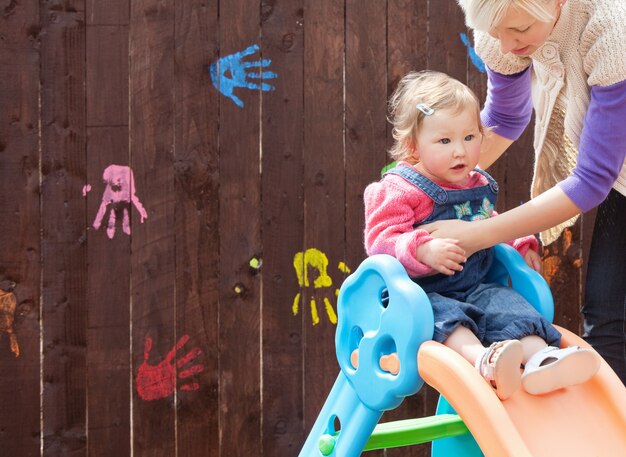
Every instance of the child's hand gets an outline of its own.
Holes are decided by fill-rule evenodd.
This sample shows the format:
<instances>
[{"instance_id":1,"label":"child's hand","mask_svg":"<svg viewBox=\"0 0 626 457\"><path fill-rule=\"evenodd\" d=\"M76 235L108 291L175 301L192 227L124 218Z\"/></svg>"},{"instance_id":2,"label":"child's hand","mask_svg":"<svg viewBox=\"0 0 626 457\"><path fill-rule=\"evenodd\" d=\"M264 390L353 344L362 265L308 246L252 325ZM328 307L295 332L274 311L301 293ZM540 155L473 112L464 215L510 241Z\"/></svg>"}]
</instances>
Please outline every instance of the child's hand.
<instances>
[{"instance_id":1,"label":"child's hand","mask_svg":"<svg viewBox=\"0 0 626 457\"><path fill-rule=\"evenodd\" d=\"M524 254L524 259L529 267L541 274L542 270L542 261L540 256L537 252L532 249L528 249L525 255Z\"/></svg>"},{"instance_id":2,"label":"child's hand","mask_svg":"<svg viewBox=\"0 0 626 457\"><path fill-rule=\"evenodd\" d=\"M437 238L417 246L416 255L417 260L429 266L439 273L449 275L453 275L456 271L460 271L464 268L461 264L467 260L465 256L465 251L458 245L458 241L454 239L442 238Z\"/></svg>"}]
</instances>

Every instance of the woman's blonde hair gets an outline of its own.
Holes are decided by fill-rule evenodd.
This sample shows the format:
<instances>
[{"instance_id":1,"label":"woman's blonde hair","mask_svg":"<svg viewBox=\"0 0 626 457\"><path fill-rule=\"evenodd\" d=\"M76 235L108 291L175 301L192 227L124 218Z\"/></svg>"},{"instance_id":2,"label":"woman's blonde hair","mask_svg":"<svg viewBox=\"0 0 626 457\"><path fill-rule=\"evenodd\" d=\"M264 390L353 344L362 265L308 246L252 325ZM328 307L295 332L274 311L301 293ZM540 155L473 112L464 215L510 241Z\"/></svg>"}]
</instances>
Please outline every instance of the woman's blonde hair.
<instances>
[{"instance_id":1,"label":"woman's blonde hair","mask_svg":"<svg viewBox=\"0 0 626 457\"><path fill-rule=\"evenodd\" d=\"M525 12L542 22L549 22L555 19L555 11L554 6L557 0L457 0L465 15L466 25L473 29L487 32L492 28L498 26L511 7Z\"/></svg>"},{"instance_id":2,"label":"woman's blonde hair","mask_svg":"<svg viewBox=\"0 0 626 457\"><path fill-rule=\"evenodd\" d=\"M451 109L455 115L467 109L474 109L480 133L485 133L480 118L480 102L471 89L464 84L444 73L427 70L407 74L399 83L389 102L389 120L393 127L392 134L395 141L389 153L393 160L407 160L412 155L420 128L426 114L416 107L419 103L433 110Z\"/></svg>"}]
</instances>

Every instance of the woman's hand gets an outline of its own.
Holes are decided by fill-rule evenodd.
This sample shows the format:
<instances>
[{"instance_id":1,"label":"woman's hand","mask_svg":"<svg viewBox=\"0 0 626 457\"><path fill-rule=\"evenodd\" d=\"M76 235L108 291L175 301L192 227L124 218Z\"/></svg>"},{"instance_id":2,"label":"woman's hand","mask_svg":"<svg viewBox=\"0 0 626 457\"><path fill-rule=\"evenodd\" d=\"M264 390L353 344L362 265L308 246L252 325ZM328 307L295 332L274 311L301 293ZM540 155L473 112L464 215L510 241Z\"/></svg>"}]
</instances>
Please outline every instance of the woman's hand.
<instances>
[{"instance_id":1,"label":"woman's hand","mask_svg":"<svg viewBox=\"0 0 626 457\"><path fill-rule=\"evenodd\" d=\"M466 261L465 251L458 245L458 240L443 238L438 238L419 245L416 250L416 256L417 260L429 266L437 272L447 275L453 275L456 271L460 271L464 268L461 264Z\"/></svg>"},{"instance_id":2,"label":"woman's hand","mask_svg":"<svg viewBox=\"0 0 626 457\"><path fill-rule=\"evenodd\" d=\"M525 255L524 254L524 259L529 267L535 271L541 274L542 272L542 261L541 257L537 252L532 249L528 249Z\"/></svg>"},{"instance_id":3,"label":"woman's hand","mask_svg":"<svg viewBox=\"0 0 626 457\"><path fill-rule=\"evenodd\" d=\"M443 238L456 240L458 245L464 252L467 257L468 257L477 251L489 246L488 244L484 244L485 240L484 236L481 237L479 227L482 221L475 221L469 222L456 219L442 220L419 226L419 228L428 231L434 238L438 239Z\"/></svg>"}]
</instances>

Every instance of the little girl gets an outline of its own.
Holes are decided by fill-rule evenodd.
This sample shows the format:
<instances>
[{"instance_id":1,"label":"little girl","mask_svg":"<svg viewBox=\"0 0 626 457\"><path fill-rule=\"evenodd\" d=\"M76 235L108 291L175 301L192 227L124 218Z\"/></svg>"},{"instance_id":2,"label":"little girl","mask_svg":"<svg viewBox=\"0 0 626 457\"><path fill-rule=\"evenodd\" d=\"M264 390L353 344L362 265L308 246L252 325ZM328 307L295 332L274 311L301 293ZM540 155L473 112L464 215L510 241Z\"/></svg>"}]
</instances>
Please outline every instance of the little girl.
<instances>
[{"instance_id":1,"label":"little girl","mask_svg":"<svg viewBox=\"0 0 626 457\"><path fill-rule=\"evenodd\" d=\"M493 248L477 252L468 258L455 239L435 239L418 226L440 219L478 220L493 217L499 187L491 176L477 168L484 131L480 119L479 100L467 86L440 72L424 71L409 74L402 79L389 102L395 142L389 154L399 163L378 182L370 184L365 191L365 245L368 255L384 253L397 257L409 274L427 293L432 305L435 319L434 339L458 352L478 369L481 375L494 387L499 398L503 400L511 396L521 384L528 393L538 395L587 381L600 367L600 358L593 350L576 347L559 348L561 334L521 296L511 288L484 282L493 259ZM532 269L541 271L541 259L537 252L538 244L534 236L511 241ZM395 374L399 371L397 355L381 358L381 367ZM358 364L358 355L354 354L353 363Z\"/></svg>"}]
</instances>

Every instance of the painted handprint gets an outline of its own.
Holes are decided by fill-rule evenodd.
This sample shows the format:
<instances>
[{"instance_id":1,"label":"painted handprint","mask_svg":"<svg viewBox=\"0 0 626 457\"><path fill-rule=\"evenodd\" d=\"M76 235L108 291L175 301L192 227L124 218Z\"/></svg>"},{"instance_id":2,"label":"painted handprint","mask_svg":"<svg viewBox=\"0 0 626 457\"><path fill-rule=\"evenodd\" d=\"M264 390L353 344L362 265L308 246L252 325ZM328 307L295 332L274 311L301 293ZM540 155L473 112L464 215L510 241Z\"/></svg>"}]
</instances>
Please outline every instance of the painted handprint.
<instances>
[{"instance_id":1,"label":"painted handprint","mask_svg":"<svg viewBox=\"0 0 626 457\"><path fill-rule=\"evenodd\" d=\"M460 33L460 38L463 43L467 48L470 59L473 64L480 72L485 73L486 71L485 65L481 58L477 54L471 44L468 37L465 33Z\"/></svg>"},{"instance_id":2,"label":"painted handprint","mask_svg":"<svg viewBox=\"0 0 626 457\"><path fill-rule=\"evenodd\" d=\"M324 253L314 248L310 248L303 252L297 252L294 258L293 263L300 287L310 287L309 274L309 266L316 270L318 275L313 284L314 289L326 289L327 294L333 283L332 279L328 274L328 258ZM324 306L329 320L332 324L337 324L337 315L327 295L323 297ZM315 294L311 294L310 302L311 316L313 325L317 325L320 322ZM300 302L301 294L297 292L292 305L292 311L294 316L298 314ZM346 266L344 262L339 262L338 269L343 273L350 273L350 269ZM336 298L340 290L336 287L332 293Z\"/></svg>"},{"instance_id":3,"label":"painted handprint","mask_svg":"<svg viewBox=\"0 0 626 457\"><path fill-rule=\"evenodd\" d=\"M129 212L129 208L131 203L135 206L141 217L141 224L148 217L147 213L135 193L134 175L132 170L129 166L114 165L110 165L103 171L103 180L106 186L104 191L99 209L93 224L94 229L98 230L108 209L109 213L107 224L107 235L111 240L115 234L116 228L117 215L121 212L122 216L122 231L128 235L131 235Z\"/></svg>"},{"instance_id":4,"label":"painted handprint","mask_svg":"<svg viewBox=\"0 0 626 457\"><path fill-rule=\"evenodd\" d=\"M244 106L243 101L234 94L234 88L246 88L252 90L272 91L275 87L262 81L264 80L277 78L277 74L270 71L263 71L263 68L268 66L272 63L270 59L264 59L252 61L243 61L243 58L252 54L261 49L255 44L242 51L221 58L211 64L209 70L210 75L215 88L224 95L232 99L235 104L240 107ZM260 80L260 83L251 81L249 80ZM249 71L257 68L258 71Z\"/></svg>"},{"instance_id":5,"label":"painted handprint","mask_svg":"<svg viewBox=\"0 0 626 457\"><path fill-rule=\"evenodd\" d=\"M152 345L152 339L147 337L145 343L144 356L144 360L138 371L136 379L136 388L139 396L144 400L155 400L165 398L173 394L176 389L176 378L183 380L203 371L205 366L198 364L193 365L186 369L178 371L191 362L202 353L200 349L195 347L185 354L182 358L175 360L176 354L189 340L189 335L184 335L169 352L164 360L156 365L150 365L148 361ZM199 390L199 385L196 381L178 386L179 390L188 391Z\"/></svg>"},{"instance_id":6,"label":"painted handprint","mask_svg":"<svg viewBox=\"0 0 626 457\"><path fill-rule=\"evenodd\" d=\"M18 342L13 327L16 305L16 298L14 294L0 289L0 333L6 333L9 337L10 349L17 358L20 354Z\"/></svg>"}]
</instances>

